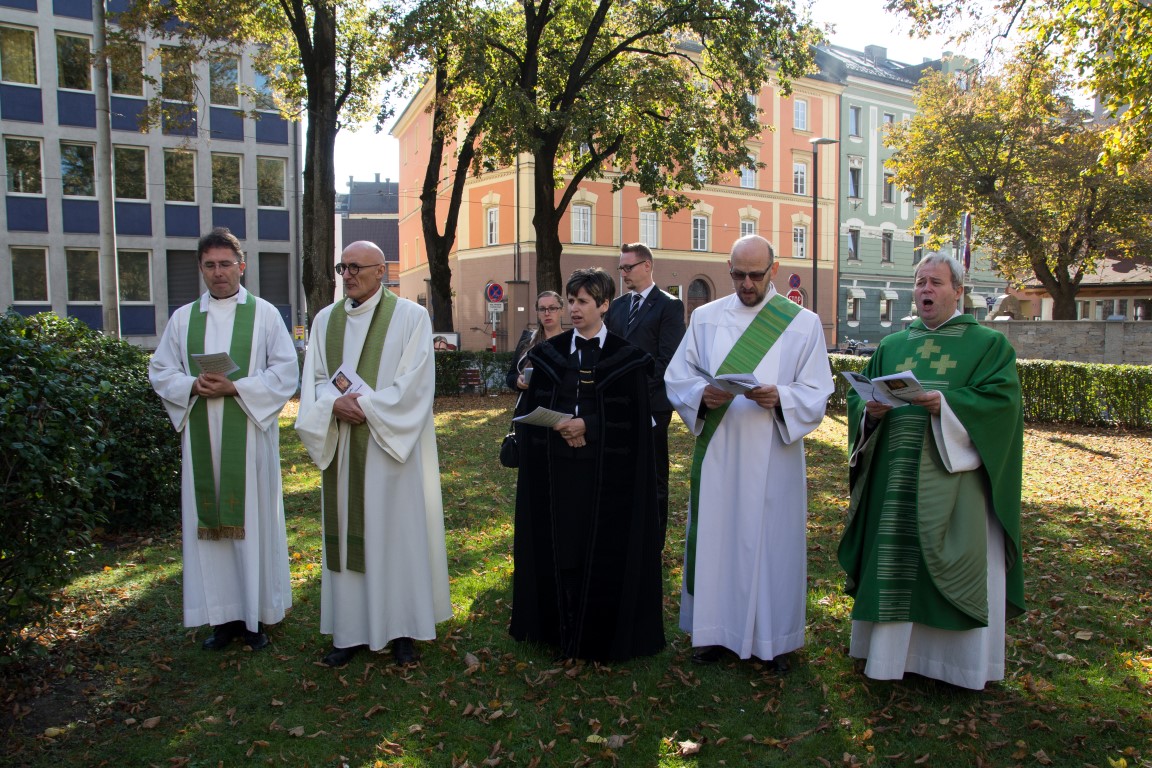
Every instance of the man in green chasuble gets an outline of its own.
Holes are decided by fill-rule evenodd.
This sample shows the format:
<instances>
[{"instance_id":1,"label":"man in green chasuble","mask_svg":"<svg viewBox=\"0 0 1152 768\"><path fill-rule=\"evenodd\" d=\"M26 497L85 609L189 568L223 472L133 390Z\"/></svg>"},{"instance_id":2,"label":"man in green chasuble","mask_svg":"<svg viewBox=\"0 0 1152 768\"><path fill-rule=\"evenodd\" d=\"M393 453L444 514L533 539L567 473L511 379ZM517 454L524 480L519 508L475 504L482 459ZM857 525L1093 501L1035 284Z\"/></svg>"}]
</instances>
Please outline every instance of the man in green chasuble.
<instances>
[{"instance_id":1,"label":"man in green chasuble","mask_svg":"<svg viewBox=\"0 0 1152 768\"><path fill-rule=\"evenodd\" d=\"M1020 534L1023 417L1014 350L1005 337L958 310L963 294L963 271L957 260L938 253L929 255L917 266L914 294L919 316L908 330L884 337L863 373L870 378L910 370L928 391L908 405L894 408L849 393L850 508L837 556L846 573L846 590L854 599L850 656L864 660L864 674L875 679L899 679L910 672L975 690L1004 677L1005 621L1024 611Z\"/></svg>"}]
</instances>

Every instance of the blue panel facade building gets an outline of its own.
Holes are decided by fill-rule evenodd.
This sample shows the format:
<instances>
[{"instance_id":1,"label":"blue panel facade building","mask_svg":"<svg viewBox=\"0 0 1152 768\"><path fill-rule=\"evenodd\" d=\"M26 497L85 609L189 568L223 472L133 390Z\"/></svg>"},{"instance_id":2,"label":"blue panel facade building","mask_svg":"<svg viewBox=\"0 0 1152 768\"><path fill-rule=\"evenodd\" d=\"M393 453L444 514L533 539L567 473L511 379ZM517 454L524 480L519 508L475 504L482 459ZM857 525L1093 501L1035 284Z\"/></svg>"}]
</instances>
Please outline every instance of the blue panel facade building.
<instances>
[{"instance_id":1,"label":"blue panel facade building","mask_svg":"<svg viewBox=\"0 0 1152 768\"><path fill-rule=\"evenodd\" d=\"M206 290L193 263L197 240L212 225L228 226L242 240L249 263L243 284L258 295L272 295L290 325L305 322L299 265L300 126L267 111L252 117L263 106L250 95L263 82L253 67L252 50L221 50L192 65L196 84L184 101L165 98L165 107L184 118L140 130L149 101L159 97L163 83L163 48L159 39L141 39L139 65L115 64L110 79L111 147L99 146L96 71L89 65L94 36L91 0L0 0L0 24L5 34L5 61L0 77L0 190L0 306L25 314L49 311L80 319L97 329L104 324L103 293L96 288L114 278L119 286L120 330L123 337L147 348L155 347L172 311ZM102 205L115 210L116 275L101 274L101 260L92 256L104 250ZM129 0L107 0L109 19L130 6ZM113 200L105 200L104 179L113 179Z\"/></svg>"}]
</instances>

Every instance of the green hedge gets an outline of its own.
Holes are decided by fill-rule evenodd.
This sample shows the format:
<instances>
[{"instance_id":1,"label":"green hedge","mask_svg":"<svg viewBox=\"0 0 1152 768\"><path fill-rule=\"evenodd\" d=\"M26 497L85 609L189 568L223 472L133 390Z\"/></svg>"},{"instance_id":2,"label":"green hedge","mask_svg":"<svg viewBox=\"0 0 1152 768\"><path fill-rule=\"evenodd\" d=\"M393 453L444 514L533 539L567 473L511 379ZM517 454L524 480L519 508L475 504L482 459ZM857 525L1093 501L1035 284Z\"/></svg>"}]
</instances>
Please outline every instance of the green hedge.
<instances>
[{"instance_id":1,"label":"green hedge","mask_svg":"<svg viewBox=\"0 0 1152 768\"><path fill-rule=\"evenodd\" d=\"M462 390L460 385L461 375L465 369L479 369L481 381L480 392L500 391L505 388L504 377L512 362L514 352L467 351L435 352L436 372L436 396L449 396L461 394Z\"/></svg>"},{"instance_id":2,"label":"green hedge","mask_svg":"<svg viewBox=\"0 0 1152 768\"><path fill-rule=\"evenodd\" d=\"M1152 428L1152 366L1094 364L1039 360L1018 360L1017 367L1021 382L1024 416L1026 421L1036 423L1066 423L1089 426L1105 425L1132 428ZM867 357L832 354L830 358L836 389L829 401L829 409L845 410L848 384L840 374L843 370L861 371L868 361Z\"/></svg>"}]
</instances>

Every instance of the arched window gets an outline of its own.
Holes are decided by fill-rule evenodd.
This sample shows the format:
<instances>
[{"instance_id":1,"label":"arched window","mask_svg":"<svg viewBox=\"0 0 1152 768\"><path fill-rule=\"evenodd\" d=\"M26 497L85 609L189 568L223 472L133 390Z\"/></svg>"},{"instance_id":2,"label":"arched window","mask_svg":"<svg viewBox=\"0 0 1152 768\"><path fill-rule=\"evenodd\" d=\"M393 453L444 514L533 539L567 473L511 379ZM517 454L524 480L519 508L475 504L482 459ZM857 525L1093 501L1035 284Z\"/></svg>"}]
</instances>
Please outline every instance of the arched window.
<instances>
[{"instance_id":1,"label":"arched window","mask_svg":"<svg viewBox=\"0 0 1152 768\"><path fill-rule=\"evenodd\" d=\"M708 283L703 279L697 278L691 282L688 288L686 306L689 317L696 308L705 304L712 300L712 292Z\"/></svg>"}]
</instances>

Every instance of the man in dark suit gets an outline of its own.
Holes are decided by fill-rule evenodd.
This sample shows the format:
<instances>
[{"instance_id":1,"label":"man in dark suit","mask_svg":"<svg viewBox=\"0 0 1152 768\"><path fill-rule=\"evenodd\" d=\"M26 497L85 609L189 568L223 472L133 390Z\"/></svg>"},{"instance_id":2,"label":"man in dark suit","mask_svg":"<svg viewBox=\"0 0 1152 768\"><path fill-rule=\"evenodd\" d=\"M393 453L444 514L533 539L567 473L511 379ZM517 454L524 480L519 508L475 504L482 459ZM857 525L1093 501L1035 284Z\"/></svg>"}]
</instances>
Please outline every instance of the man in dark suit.
<instances>
[{"instance_id":1,"label":"man in dark suit","mask_svg":"<svg viewBox=\"0 0 1152 768\"><path fill-rule=\"evenodd\" d=\"M644 243L622 244L619 267L624 285L631 290L612 302L605 319L608 329L652 356L656 364L649 377L650 408L655 424L653 431L662 546L667 525L668 509L668 474L669 468L668 429L673 409L665 392L664 373L685 332L684 307L682 301L655 286L653 278L653 253Z\"/></svg>"}]
</instances>

